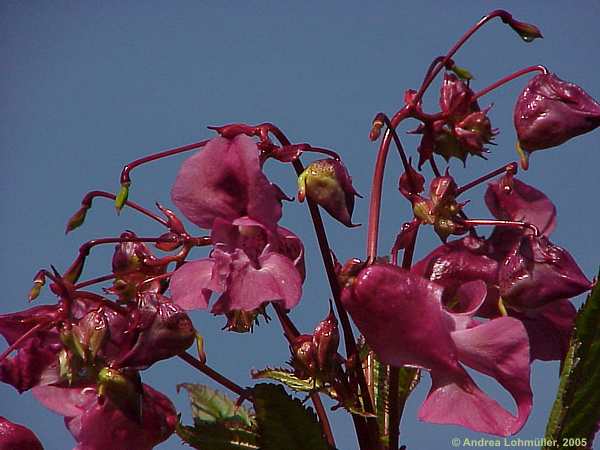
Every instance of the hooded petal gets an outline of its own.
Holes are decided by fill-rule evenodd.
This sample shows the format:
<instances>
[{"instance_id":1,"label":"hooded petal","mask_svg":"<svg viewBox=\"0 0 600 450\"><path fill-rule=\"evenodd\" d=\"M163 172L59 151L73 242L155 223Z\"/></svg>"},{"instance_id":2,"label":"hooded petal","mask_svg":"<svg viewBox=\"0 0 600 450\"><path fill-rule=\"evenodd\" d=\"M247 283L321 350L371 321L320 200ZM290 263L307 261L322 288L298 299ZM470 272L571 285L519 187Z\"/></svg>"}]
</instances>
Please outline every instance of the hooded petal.
<instances>
[{"instance_id":1,"label":"hooded petal","mask_svg":"<svg viewBox=\"0 0 600 450\"><path fill-rule=\"evenodd\" d=\"M260 307L263 303L273 301L279 302L286 309L290 309L296 305L300 299L302 290L302 280L300 274L290 259L278 253L266 252L259 257L258 267L254 266L246 255L241 251L237 251L233 261L228 289L211 310L215 314L223 314L234 310L251 311Z\"/></svg>"},{"instance_id":2,"label":"hooded petal","mask_svg":"<svg viewBox=\"0 0 600 450\"><path fill-rule=\"evenodd\" d=\"M568 350L570 338L574 325L575 319L577 312L572 303L568 300L558 300L538 310L522 312L512 312L514 316L521 320L527 331L529 337L531 358L532 360L537 359L545 361L556 360L563 360Z\"/></svg>"},{"instance_id":3,"label":"hooded petal","mask_svg":"<svg viewBox=\"0 0 600 450\"><path fill-rule=\"evenodd\" d=\"M190 262L177 269L171 278L170 287L173 302L185 310L202 309L208 308L208 303L212 292L208 288L212 275L214 263L210 258Z\"/></svg>"},{"instance_id":4,"label":"hooded petal","mask_svg":"<svg viewBox=\"0 0 600 450\"><path fill-rule=\"evenodd\" d=\"M516 309L524 310L533 309L543 306L553 301L576 296L590 289L592 284L583 273L572 257L566 250L554 245L547 238L527 235L521 239L520 244L501 266L499 273L500 294L505 301Z\"/></svg>"},{"instance_id":5,"label":"hooded petal","mask_svg":"<svg viewBox=\"0 0 600 450\"><path fill-rule=\"evenodd\" d=\"M408 271L389 264L376 264L363 269L357 276L352 286L343 290L342 301L368 344L378 356L381 362L397 366L408 365L453 372L462 371L458 365L456 349L451 339L446 316L443 314L441 302L442 287Z\"/></svg>"},{"instance_id":6,"label":"hooded petal","mask_svg":"<svg viewBox=\"0 0 600 450\"><path fill-rule=\"evenodd\" d=\"M540 74L531 79L517 100L514 111L514 121L520 145L526 152L557 146L574 137L592 130L600 125L600 105L579 86L562 80L553 74Z\"/></svg>"},{"instance_id":7,"label":"hooded petal","mask_svg":"<svg viewBox=\"0 0 600 450\"><path fill-rule=\"evenodd\" d=\"M490 183L485 195L485 202L491 212L497 219L502 220L520 221L532 224L545 236L550 236L556 225L556 208L549 198L542 192L527 184L513 177L508 178L504 177L494 183Z\"/></svg>"},{"instance_id":8,"label":"hooded petal","mask_svg":"<svg viewBox=\"0 0 600 450\"><path fill-rule=\"evenodd\" d=\"M259 151L255 143L248 136L240 135L232 139L218 137L213 139L201 150L183 163L171 191L172 200L190 221L203 228L211 228L215 219L220 218L231 221L239 217L248 216L262 223L270 228L274 228L281 215L281 205L278 199L278 192L270 183L260 168Z\"/></svg>"}]
</instances>

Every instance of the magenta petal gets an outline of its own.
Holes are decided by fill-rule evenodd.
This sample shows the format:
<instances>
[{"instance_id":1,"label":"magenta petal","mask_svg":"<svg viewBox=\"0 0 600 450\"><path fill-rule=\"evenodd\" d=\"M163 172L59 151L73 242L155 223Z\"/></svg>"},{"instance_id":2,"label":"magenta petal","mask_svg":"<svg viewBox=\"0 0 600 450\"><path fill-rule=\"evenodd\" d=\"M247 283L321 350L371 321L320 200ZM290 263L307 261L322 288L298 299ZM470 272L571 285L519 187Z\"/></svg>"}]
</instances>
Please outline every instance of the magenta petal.
<instances>
[{"instance_id":1,"label":"magenta petal","mask_svg":"<svg viewBox=\"0 0 600 450\"><path fill-rule=\"evenodd\" d=\"M530 363L529 340L524 326L519 320L509 317L501 317L481 324L470 329L452 332L452 337L458 349L460 361L480 372L495 378L513 397L517 406L517 416L506 423L511 425L499 433L494 431L494 434L513 434L520 430L529 416L532 406L532 394L530 386Z\"/></svg>"},{"instance_id":2,"label":"magenta petal","mask_svg":"<svg viewBox=\"0 0 600 450\"><path fill-rule=\"evenodd\" d=\"M0 416L0 450L43 450L42 444L33 432L24 426L12 422L3 417Z\"/></svg>"},{"instance_id":3,"label":"magenta petal","mask_svg":"<svg viewBox=\"0 0 600 450\"><path fill-rule=\"evenodd\" d=\"M573 328L576 315L576 309L569 300L560 300L552 303L541 309L522 313L514 312L514 316L521 320L525 327L529 336L531 359L537 359L545 361L556 360L563 360L568 350L570 338Z\"/></svg>"},{"instance_id":4,"label":"magenta petal","mask_svg":"<svg viewBox=\"0 0 600 450\"><path fill-rule=\"evenodd\" d=\"M189 262L177 269L171 278L170 287L173 302L185 310L202 309L208 308L208 303L212 292L207 288L211 279L214 262L208 258L196 261Z\"/></svg>"},{"instance_id":5,"label":"magenta petal","mask_svg":"<svg viewBox=\"0 0 600 450\"><path fill-rule=\"evenodd\" d=\"M95 387L85 387L67 388L52 386L40 386L32 389L33 396L45 407L57 413L66 417L76 416L82 413L96 398L96 391Z\"/></svg>"},{"instance_id":6,"label":"magenta petal","mask_svg":"<svg viewBox=\"0 0 600 450\"><path fill-rule=\"evenodd\" d=\"M277 191L270 183L261 170L259 159L259 151L253 140L246 136L241 135L231 140L220 137L213 139L201 150L183 163L171 191L172 200L188 219L202 228L211 228L215 219L220 218L231 221L239 217L248 216L273 229L281 216L281 207Z\"/></svg>"},{"instance_id":7,"label":"magenta petal","mask_svg":"<svg viewBox=\"0 0 600 450\"><path fill-rule=\"evenodd\" d=\"M527 184L513 177L509 182L504 178L494 183L490 183L485 195L485 200L486 204L494 216L500 220L504 220L521 221L535 225L543 235L547 236L551 234L556 225L556 208L549 198L542 192Z\"/></svg>"},{"instance_id":8,"label":"magenta petal","mask_svg":"<svg viewBox=\"0 0 600 450\"><path fill-rule=\"evenodd\" d=\"M451 339L446 316L443 313L441 303L442 287L408 271L389 264L376 264L363 269L358 275L352 286L343 290L342 301L368 344L375 352L383 363L399 366L406 365L422 367L432 370L439 368L451 372L462 370L458 367L456 349Z\"/></svg>"},{"instance_id":9,"label":"magenta petal","mask_svg":"<svg viewBox=\"0 0 600 450\"><path fill-rule=\"evenodd\" d=\"M259 307L266 302L277 301L286 309L290 309L298 303L302 293L302 278L290 259L277 253L266 253L259 258L259 268L254 267L246 255L239 250L233 264L229 286L226 292L213 307L211 311L215 314L221 314L236 310L251 311Z\"/></svg>"},{"instance_id":10,"label":"magenta petal","mask_svg":"<svg viewBox=\"0 0 600 450\"><path fill-rule=\"evenodd\" d=\"M480 390L466 372L463 371L463 376L459 378L454 378L432 374L432 387L425 401L418 412L419 419L430 423L459 425L480 432L503 436L507 436L514 433L514 418L494 400Z\"/></svg>"}]
</instances>

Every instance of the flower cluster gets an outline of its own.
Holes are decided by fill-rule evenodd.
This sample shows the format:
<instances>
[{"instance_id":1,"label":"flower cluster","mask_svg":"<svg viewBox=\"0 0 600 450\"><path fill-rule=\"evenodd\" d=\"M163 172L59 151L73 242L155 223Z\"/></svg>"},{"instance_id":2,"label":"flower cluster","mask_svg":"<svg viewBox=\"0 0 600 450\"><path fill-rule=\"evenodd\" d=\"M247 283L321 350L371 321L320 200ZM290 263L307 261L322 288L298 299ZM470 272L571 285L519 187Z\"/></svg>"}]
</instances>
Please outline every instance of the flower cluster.
<instances>
[{"instance_id":1,"label":"flower cluster","mask_svg":"<svg viewBox=\"0 0 600 450\"><path fill-rule=\"evenodd\" d=\"M418 418L432 423L460 425L479 432L505 436L519 432L528 418L534 404L529 371L534 360L565 360L576 312L571 300L593 286L569 252L549 240L556 223L556 207L544 193L516 177L518 163L511 162L460 187L448 170L440 172L436 159L483 157L498 133L478 99L518 77L538 70L517 100L514 112L521 166L527 169L531 152L557 146L600 125L600 105L578 86L563 81L540 65L523 69L475 93L469 73L451 60L464 39L446 55L433 61L419 90L407 90L402 108L390 118L378 112L369 138L376 141L385 126L375 167L370 204L366 261L354 258L342 267L329 247L320 209L348 228L355 227L352 218L357 193L348 170L337 153L305 143L293 144L274 124L213 126L216 138L138 159L123 169L120 194L91 191L67 224L67 233L82 225L95 197L113 198L118 211L126 205L165 227L159 236L141 237L132 231L83 243L73 263L64 272L42 269L36 274L29 301L37 299L47 281L58 302L0 316L0 332L9 346L0 356L0 379L20 392L31 391L43 406L61 415L77 443L76 450L115 449L152 449L177 430L178 415L169 398L142 382L143 373L160 361L178 356L239 395L239 402L257 399L207 365L200 347L198 360L185 351L200 339L186 311L202 309L226 318L225 331L249 333L271 307L275 312L289 344L292 369L260 371L298 391L309 391L329 449L336 446L317 392L328 394L352 414L361 449L398 448L399 413L418 376L411 375L401 391L400 370L428 370L432 387L420 408ZM262 167L269 158L291 165L297 175L298 201L308 203L331 290L330 313L310 334L301 334L287 314L300 303L305 276L305 254L302 239L281 224L284 200L293 201L268 178ZM177 213L157 203L161 216L129 200L130 170L146 162L199 148L182 164L171 190L172 201L187 220L208 234L199 237L189 233ZM412 216L403 226L389 255L377 254L383 177L386 158L393 139L405 167L397 187L412 207ZM43 448L35 436L25 428L0 417L0 449ZM116 243L109 274L81 281L92 247ZM508 411L477 385L467 368L495 379L514 399L515 412ZM469 219L463 195L473 187L490 180L484 199L493 219ZM417 170L406 154L395 129L406 119L418 120ZM473 28L471 34L490 18L500 17L527 42L542 36L535 26L515 20L506 11L494 11ZM443 243L413 265L418 230L429 224ZM436 76L444 70L437 113L423 112L422 97ZM328 156L304 166L300 158L310 152ZM364 345L356 345L350 318L361 333ZM204 257L190 258L190 252L197 247L208 248ZM113 283L97 293L86 288L109 280ZM480 226L494 226L487 238L479 234ZM427 193L424 166L432 171ZM347 355L338 354L341 334ZM373 360L379 376L371 377Z\"/></svg>"}]
</instances>

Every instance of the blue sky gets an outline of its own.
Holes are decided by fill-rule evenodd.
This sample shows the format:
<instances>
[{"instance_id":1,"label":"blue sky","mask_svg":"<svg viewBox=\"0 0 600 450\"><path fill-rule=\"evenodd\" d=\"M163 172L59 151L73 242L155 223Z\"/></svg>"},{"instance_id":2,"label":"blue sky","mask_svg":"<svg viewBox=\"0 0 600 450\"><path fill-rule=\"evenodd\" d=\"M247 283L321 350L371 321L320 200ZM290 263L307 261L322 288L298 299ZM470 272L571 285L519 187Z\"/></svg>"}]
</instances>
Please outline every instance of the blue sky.
<instances>
[{"instance_id":1,"label":"blue sky","mask_svg":"<svg viewBox=\"0 0 600 450\"><path fill-rule=\"evenodd\" d=\"M401 105L404 89L417 87L431 59L442 53L480 16L498 7L510 9L517 18L537 24L546 38L527 45L498 20L489 24L454 59L474 73L476 89L525 66L542 63L564 79L581 84L594 98L600 98L598 51L600 6L597 2L499 2L495 1L423 2L382 1L375 3L353 1L335 2L81 1L5 1L0 4L0 89L3 100L0 105L0 190L0 228L3 238L0 266L3 283L2 313L25 308L30 281L38 268L52 264L63 270L74 257L79 243L97 236L113 236L128 228L143 236L162 232L154 224L126 210L118 218L109 202L97 201L84 227L65 238L64 222L77 209L84 192L95 189L116 191L122 164L146 154L210 137L206 126L235 122L275 122L295 141L334 149L342 155L361 194L368 194L376 147L367 138L371 120L378 110L393 114ZM597 272L597 203L600 132L575 139L559 149L536 153L522 179L547 193L558 207L558 226L552 240L570 251L590 278ZM222 320L200 311L191 315L207 342L208 362L241 384L249 384L249 369L285 363L289 352L276 323L259 327L252 336L222 333ZM282 224L295 230L306 242L309 272L303 300L291 317L307 333L326 313L329 293L304 205L288 204ZM515 159L512 107L525 79L486 97L482 103L493 102L490 118L501 131L488 161L470 160L466 171L455 160L450 170L461 183ZM48 450L69 449L73 441L59 417L41 408L29 394L20 395L4 384L0 388L0 414L34 429ZM451 426L436 426L416 421L416 412L430 384L427 375L409 402L403 419L401 441L410 448L450 448L450 437L480 437L477 433ZM149 165L133 173L132 199L151 207L156 200L168 205L170 186L183 157ZM541 438L557 384L558 363L537 363L533 365L534 410L519 438ZM390 247L400 225L410 217L408 208L395 189L400 164L392 153L385 186L380 252ZM176 394L175 384L207 380L178 361L168 361L144 373L144 380L168 395L187 417L189 407L184 394ZM350 230L326 218L331 244L340 259L364 256L365 227ZM356 449L351 422L343 412L331 413L339 449ZM270 162L265 169L290 196L294 194L295 180L290 169ZM90 276L106 273L112 251L110 247L94 250L87 270ZM473 217L490 217L482 201L483 188L472 192L467 212ZM417 258L437 244L429 229L419 241ZM367 223L367 199L358 201L354 221ZM413 155L418 141L410 136L403 138L407 150ZM437 104L437 84L426 99L430 110ZM181 448L176 437L158 447L163 450ZM499 393L491 380L478 378L482 387ZM508 406L511 398L500 391L498 398ZM48 292L39 301L53 302Z\"/></svg>"}]
</instances>

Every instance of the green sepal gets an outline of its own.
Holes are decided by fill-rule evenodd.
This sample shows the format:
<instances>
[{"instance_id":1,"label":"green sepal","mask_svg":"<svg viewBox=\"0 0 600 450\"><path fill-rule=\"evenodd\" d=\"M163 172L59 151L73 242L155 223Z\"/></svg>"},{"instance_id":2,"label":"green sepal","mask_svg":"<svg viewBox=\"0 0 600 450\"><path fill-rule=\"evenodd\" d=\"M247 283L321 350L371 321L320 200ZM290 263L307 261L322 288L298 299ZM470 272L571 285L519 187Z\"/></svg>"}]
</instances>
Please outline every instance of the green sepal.
<instances>
[{"instance_id":1,"label":"green sepal","mask_svg":"<svg viewBox=\"0 0 600 450\"><path fill-rule=\"evenodd\" d=\"M304 379L300 379L295 375L293 370L281 368L266 368L261 370L254 370L250 373L253 379L269 379L283 383L291 389L298 392L307 392L318 391L325 388L320 380L316 380L312 378Z\"/></svg>"},{"instance_id":2,"label":"green sepal","mask_svg":"<svg viewBox=\"0 0 600 450\"><path fill-rule=\"evenodd\" d=\"M226 422L237 422L247 427L251 427L255 426L255 421L252 412L242 406L238 406L234 401L218 391L203 385L187 383L177 385L178 392L182 388L187 391L190 399L192 411L192 415L196 424L203 423Z\"/></svg>"},{"instance_id":3,"label":"green sepal","mask_svg":"<svg viewBox=\"0 0 600 450\"><path fill-rule=\"evenodd\" d=\"M257 421L260 435L260 449L265 450L332 450L323 437L317 417L312 408L306 408L300 400L293 398L287 394L281 385L261 383L252 388Z\"/></svg>"},{"instance_id":4,"label":"green sepal","mask_svg":"<svg viewBox=\"0 0 600 450\"><path fill-rule=\"evenodd\" d=\"M116 196L115 201L115 207L118 213L120 212L128 198L129 194L129 190L130 184L129 182L125 183L122 183L120 189L120 190Z\"/></svg>"},{"instance_id":5,"label":"green sepal","mask_svg":"<svg viewBox=\"0 0 600 450\"><path fill-rule=\"evenodd\" d=\"M473 79L474 79L474 77L468 69L455 65L453 65L450 69L453 73L457 75L458 78L464 81L469 81Z\"/></svg>"},{"instance_id":6,"label":"green sepal","mask_svg":"<svg viewBox=\"0 0 600 450\"><path fill-rule=\"evenodd\" d=\"M579 441L578 448L592 448L592 443L600 418L600 373L598 369L600 362L600 287L596 285L577 314L569 348L563 364L557 396L554 403L546 429L546 437L549 441L554 440L560 444L564 442Z\"/></svg>"}]
</instances>

